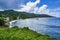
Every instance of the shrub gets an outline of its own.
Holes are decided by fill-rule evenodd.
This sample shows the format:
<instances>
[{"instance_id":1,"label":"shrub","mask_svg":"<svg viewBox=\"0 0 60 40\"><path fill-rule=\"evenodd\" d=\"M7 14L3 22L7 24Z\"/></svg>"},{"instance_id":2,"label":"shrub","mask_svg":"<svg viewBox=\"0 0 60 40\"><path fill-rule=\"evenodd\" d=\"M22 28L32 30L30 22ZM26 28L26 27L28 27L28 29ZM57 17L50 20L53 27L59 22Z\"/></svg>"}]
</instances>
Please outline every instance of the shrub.
<instances>
[{"instance_id":1,"label":"shrub","mask_svg":"<svg viewBox=\"0 0 60 40\"><path fill-rule=\"evenodd\" d=\"M0 17L0 26L1 26L5 25L5 21L4 18Z\"/></svg>"},{"instance_id":2,"label":"shrub","mask_svg":"<svg viewBox=\"0 0 60 40\"><path fill-rule=\"evenodd\" d=\"M14 26L11 28L18 28L18 26Z\"/></svg>"},{"instance_id":3,"label":"shrub","mask_svg":"<svg viewBox=\"0 0 60 40\"><path fill-rule=\"evenodd\" d=\"M30 29L28 27L24 27L23 29Z\"/></svg>"}]
</instances>

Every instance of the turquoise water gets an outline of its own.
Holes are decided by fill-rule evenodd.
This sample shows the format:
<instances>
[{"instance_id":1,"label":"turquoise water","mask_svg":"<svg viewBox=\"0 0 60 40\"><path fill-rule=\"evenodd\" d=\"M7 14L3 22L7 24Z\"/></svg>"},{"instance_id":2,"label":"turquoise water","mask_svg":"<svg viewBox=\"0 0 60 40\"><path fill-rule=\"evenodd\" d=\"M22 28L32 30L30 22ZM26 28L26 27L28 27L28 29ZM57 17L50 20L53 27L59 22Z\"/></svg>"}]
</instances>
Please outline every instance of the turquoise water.
<instances>
[{"instance_id":1,"label":"turquoise water","mask_svg":"<svg viewBox=\"0 0 60 40\"><path fill-rule=\"evenodd\" d=\"M60 40L60 18L32 18L28 19L22 19L18 20L14 23L11 25L20 27L24 28L22 27L29 27L29 29L36 31L43 34L47 34L51 36L51 37L58 38L56 39Z\"/></svg>"}]
</instances>

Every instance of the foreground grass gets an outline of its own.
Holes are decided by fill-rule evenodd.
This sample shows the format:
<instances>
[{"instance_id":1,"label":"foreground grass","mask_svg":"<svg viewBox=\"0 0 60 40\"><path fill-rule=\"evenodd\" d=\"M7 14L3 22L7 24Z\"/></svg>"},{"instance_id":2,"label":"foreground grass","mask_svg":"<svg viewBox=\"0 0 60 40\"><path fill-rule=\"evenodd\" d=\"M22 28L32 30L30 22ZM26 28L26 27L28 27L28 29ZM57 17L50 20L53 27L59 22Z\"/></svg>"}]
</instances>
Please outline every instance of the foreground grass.
<instances>
[{"instance_id":1,"label":"foreground grass","mask_svg":"<svg viewBox=\"0 0 60 40\"><path fill-rule=\"evenodd\" d=\"M47 35L43 35L36 32L28 29L27 27L22 28L18 28L12 27L14 28L0 28L0 40L57 40L55 38L51 38L51 37Z\"/></svg>"}]
</instances>

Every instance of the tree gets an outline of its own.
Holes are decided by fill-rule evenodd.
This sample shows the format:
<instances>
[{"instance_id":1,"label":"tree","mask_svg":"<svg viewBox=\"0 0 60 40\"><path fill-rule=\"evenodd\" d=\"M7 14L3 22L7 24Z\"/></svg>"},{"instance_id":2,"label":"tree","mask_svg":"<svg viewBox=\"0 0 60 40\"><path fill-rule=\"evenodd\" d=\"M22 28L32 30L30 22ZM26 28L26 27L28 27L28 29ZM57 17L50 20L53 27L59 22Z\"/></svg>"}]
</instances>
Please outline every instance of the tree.
<instances>
[{"instance_id":1,"label":"tree","mask_svg":"<svg viewBox=\"0 0 60 40\"><path fill-rule=\"evenodd\" d=\"M3 17L0 17L0 26L1 26L5 25L5 21Z\"/></svg>"}]
</instances>

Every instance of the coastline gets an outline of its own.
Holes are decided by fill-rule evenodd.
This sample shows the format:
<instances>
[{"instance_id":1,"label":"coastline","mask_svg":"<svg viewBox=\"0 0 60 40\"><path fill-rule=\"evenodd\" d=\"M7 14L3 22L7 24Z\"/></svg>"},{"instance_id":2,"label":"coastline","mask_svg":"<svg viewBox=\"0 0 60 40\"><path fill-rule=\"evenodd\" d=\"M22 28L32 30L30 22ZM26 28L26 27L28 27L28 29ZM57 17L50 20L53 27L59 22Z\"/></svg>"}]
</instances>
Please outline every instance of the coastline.
<instances>
[{"instance_id":1,"label":"coastline","mask_svg":"<svg viewBox=\"0 0 60 40\"><path fill-rule=\"evenodd\" d=\"M21 28L15 27L11 27L13 28L1 28L0 31L1 29L0 34L0 40L51 40L49 39L54 40L58 40L55 38L51 37L48 35L43 35L39 33L38 33L35 31L31 30L27 27ZM13 35L12 36L12 34L13 34ZM1 37L1 35L2 35L2 36Z\"/></svg>"},{"instance_id":2,"label":"coastline","mask_svg":"<svg viewBox=\"0 0 60 40\"><path fill-rule=\"evenodd\" d=\"M12 26L12 23L14 23L18 20L13 20L9 22L9 28L13 27Z\"/></svg>"}]
</instances>

